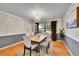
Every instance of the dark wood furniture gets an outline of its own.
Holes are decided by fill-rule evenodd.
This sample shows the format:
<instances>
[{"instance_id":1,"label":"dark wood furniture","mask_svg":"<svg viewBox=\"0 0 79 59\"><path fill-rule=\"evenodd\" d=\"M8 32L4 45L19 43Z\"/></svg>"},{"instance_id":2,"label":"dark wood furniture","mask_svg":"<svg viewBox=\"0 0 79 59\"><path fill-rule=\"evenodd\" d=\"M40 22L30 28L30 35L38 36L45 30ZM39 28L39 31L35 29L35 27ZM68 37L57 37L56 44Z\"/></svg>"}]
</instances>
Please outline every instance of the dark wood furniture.
<instances>
[{"instance_id":1,"label":"dark wood furniture","mask_svg":"<svg viewBox=\"0 0 79 59\"><path fill-rule=\"evenodd\" d=\"M56 27L57 21L51 21L51 35L52 41L56 41Z\"/></svg>"},{"instance_id":2,"label":"dark wood furniture","mask_svg":"<svg viewBox=\"0 0 79 59\"><path fill-rule=\"evenodd\" d=\"M44 41L47 37L47 36L48 35L44 36L40 39L41 38L37 36L31 37L31 42L33 43L37 43L38 45L37 49L38 51L36 52L40 52L40 43Z\"/></svg>"},{"instance_id":3,"label":"dark wood furniture","mask_svg":"<svg viewBox=\"0 0 79 59\"><path fill-rule=\"evenodd\" d=\"M37 48L38 44L31 43L30 36L23 36L24 42L24 52L23 56L25 56L25 52L27 48L30 52L30 57L31 55L32 50L33 50ZM38 50L36 50L36 51L37 51Z\"/></svg>"},{"instance_id":4,"label":"dark wood furniture","mask_svg":"<svg viewBox=\"0 0 79 59\"><path fill-rule=\"evenodd\" d=\"M25 52L27 48L30 52L30 57L31 55L31 53L33 49L31 48L33 47L29 47L29 48L24 45L24 52L23 56L25 56ZM37 51L37 47L35 47L36 49L36 53Z\"/></svg>"}]
</instances>

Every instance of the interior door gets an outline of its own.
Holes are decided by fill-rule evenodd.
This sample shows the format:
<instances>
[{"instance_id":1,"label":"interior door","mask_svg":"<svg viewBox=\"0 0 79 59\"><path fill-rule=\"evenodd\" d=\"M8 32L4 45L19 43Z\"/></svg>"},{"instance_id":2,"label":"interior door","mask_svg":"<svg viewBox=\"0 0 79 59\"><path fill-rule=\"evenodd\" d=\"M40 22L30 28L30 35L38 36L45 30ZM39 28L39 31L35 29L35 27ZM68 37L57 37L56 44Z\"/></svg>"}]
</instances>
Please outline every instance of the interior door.
<instances>
[{"instance_id":1,"label":"interior door","mask_svg":"<svg viewBox=\"0 0 79 59\"><path fill-rule=\"evenodd\" d=\"M51 35L52 41L56 41L56 27L57 21L51 21Z\"/></svg>"},{"instance_id":2,"label":"interior door","mask_svg":"<svg viewBox=\"0 0 79 59\"><path fill-rule=\"evenodd\" d=\"M39 23L35 23L35 34L39 33Z\"/></svg>"}]
</instances>

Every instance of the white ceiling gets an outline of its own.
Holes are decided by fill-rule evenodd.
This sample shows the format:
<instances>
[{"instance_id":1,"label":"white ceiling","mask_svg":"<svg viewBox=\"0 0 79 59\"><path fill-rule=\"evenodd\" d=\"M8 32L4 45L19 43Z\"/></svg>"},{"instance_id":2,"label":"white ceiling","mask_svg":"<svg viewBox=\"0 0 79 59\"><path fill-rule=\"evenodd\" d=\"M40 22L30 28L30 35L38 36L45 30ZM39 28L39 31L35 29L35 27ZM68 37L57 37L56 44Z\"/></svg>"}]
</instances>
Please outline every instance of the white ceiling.
<instances>
[{"instance_id":1,"label":"white ceiling","mask_svg":"<svg viewBox=\"0 0 79 59\"><path fill-rule=\"evenodd\" d=\"M65 14L67 10L71 3L0 3L0 10L3 11L16 15L26 19L31 20L33 19L33 14L37 9L41 15L41 19L44 20L50 20L52 18L59 18L64 17Z\"/></svg>"}]
</instances>

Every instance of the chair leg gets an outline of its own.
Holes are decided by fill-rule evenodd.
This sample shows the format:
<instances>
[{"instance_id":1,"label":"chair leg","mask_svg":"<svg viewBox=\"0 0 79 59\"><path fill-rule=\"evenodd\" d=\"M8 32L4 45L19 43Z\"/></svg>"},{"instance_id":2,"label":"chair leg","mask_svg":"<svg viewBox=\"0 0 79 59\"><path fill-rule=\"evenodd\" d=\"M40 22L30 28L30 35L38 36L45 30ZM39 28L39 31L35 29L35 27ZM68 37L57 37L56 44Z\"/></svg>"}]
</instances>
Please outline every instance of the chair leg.
<instances>
[{"instance_id":1,"label":"chair leg","mask_svg":"<svg viewBox=\"0 0 79 59\"><path fill-rule=\"evenodd\" d=\"M38 48L36 46L36 52L38 52Z\"/></svg>"},{"instance_id":2,"label":"chair leg","mask_svg":"<svg viewBox=\"0 0 79 59\"><path fill-rule=\"evenodd\" d=\"M31 55L31 47L30 49L30 57Z\"/></svg>"},{"instance_id":3,"label":"chair leg","mask_svg":"<svg viewBox=\"0 0 79 59\"><path fill-rule=\"evenodd\" d=\"M44 46L40 46L41 51L43 47Z\"/></svg>"},{"instance_id":4,"label":"chair leg","mask_svg":"<svg viewBox=\"0 0 79 59\"><path fill-rule=\"evenodd\" d=\"M48 44L48 49L50 46L50 41Z\"/></svg>"},{"instance_id":5,"label":"chair leg","mask_svg":"<svg viewBox=\"0 0 79 59\"><path fill-rule=\"evenodd\" d=\"M48 53L48 47L46 47L46 53Z\"/></svg>"},{"instance_id":6,"label":"chair leg","mask_svg":"<svg viewBox=\"0 0 79 59\"><path fill-rule=\"evenodd\" d=\"M24 51L23 56L25 56L25 49L26 49L24 44Z\"/></svg>"},{"instance_id":7,"label":"chair leg","mask_svg":"<svg viewBox=\"0 0 79 59\"><path fill-rule=\"evenodd\" d=\"M50 43L49 42L46 48L46 53L48 53L48 51Z\"/></svg>"}]
</instances>

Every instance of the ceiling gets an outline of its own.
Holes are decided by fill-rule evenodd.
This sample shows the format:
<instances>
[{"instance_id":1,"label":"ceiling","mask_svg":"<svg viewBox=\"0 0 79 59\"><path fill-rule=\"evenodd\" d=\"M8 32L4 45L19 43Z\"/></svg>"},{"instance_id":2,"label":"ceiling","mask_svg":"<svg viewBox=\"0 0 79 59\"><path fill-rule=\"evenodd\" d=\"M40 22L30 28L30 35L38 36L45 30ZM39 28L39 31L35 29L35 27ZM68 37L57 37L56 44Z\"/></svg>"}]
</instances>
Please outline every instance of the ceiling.
<instances>
[{"instance_id":1,"label":"ceiling","mask_svg":"<svg viewBox=\"0 0 79 59\"><path fill-rule=\"evenodd\" d=\"M38 10L40 14L42 20L49 20L53 18L59 18L64 17L65 14L67 10L71 3L0 3L0 11L8 12L9 13L13 14L17 16L19 16L26 19L31 20L33 20L34 12Z\"/></svg>"}]
</instances>

